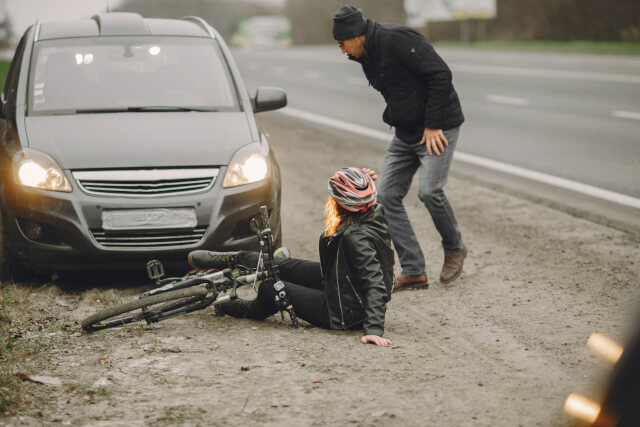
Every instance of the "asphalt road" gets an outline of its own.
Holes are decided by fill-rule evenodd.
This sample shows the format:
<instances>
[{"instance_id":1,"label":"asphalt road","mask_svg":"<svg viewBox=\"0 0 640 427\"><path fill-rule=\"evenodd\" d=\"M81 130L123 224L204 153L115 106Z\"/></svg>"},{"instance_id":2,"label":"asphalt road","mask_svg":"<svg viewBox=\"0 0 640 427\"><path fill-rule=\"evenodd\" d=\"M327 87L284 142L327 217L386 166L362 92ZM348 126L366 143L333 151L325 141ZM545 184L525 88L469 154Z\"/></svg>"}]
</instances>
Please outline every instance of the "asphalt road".
<instances>
[{"instance_id":1,"label":"asphalt road","mask_svg":"<svg viewBox=\"0 0 640 427\"><path fill-rule=\"evenodd\" d=\"M557 53L483 51L450 48L437 50L451 67L454 75L454 84L462 100L466 119L458 146L458 151L597 187L640 199L640 68L640 58L622 56ZM337 47L321 46L267 51L234 51L234 55L251 94L259 86L276 86L286 89L291 107L374 129L390 132L381 119L384 104L381 95L369 87L358 64L341 55ZM380 140L372 140L372 144L382 144Z\"/></svg>"}]
</instances>

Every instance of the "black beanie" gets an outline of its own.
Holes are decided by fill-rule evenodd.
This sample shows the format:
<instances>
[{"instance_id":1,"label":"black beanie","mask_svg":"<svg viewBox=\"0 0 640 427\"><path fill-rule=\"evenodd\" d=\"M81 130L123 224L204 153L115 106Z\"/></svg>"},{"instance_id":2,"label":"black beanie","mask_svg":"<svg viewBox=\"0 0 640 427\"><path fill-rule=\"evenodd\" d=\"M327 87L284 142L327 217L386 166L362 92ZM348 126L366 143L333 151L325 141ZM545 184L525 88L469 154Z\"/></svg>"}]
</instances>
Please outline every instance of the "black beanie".
<instances>
[{"instance_id":1,"label":"black beanie","mask_svg":"<svg viewBox=\"0 0 640 427\"><path fill-rule=\"evenodd\" d=\"M345 5L339 9L339 11L333 16L333 35L335 40L339 40L341 41L351 39L366 33L367 23L364 17L361 9L351 5Z\"/></svg>"}]
</instances>

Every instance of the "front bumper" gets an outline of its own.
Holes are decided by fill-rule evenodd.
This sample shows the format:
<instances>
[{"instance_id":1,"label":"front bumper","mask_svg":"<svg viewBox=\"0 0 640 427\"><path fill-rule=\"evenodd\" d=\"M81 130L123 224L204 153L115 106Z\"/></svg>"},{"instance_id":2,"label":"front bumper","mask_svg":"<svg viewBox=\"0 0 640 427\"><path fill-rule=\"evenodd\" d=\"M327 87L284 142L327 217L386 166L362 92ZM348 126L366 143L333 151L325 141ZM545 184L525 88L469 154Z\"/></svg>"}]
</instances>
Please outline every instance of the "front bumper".
<instances>
[{"instance_id":1,"label":"front bumper","mask_svg":"<svg viewBox=\"0 0 640 427\"><path fill-rule=\"evenodd\" d=\"M260 206L266 205L270 213L274 240L280 236L280 188L279 175L275 173L265 181L232 188L222 188L220 179L209 191L188 195L156 197L151 199L98 196L83 193L72 180L73 192L62 193L32 189L16 186L12 195L5 195L4 222L8 244L13 256L26 268L38 270L67 270L97 268L144 269L148 260L157 258L169 267L188 268L187 255L189 251L197 249L220 250L257 250L257 240L249 225L250 219L258 215ZM96 235L114 233L102 229L102 212L106 209L131 209L182 208L194 208L197 220L196 230L203 236L196 243L164 245L158 242L142 247L126 246L126 233L140 237L194 231L190 230L135 230L118 233L124 244L117 247L104 246L96 241ZM42 237L35 240L28 237L25 230L29 223L36 223L42 227Z\"/></svg>"}]
</instances>

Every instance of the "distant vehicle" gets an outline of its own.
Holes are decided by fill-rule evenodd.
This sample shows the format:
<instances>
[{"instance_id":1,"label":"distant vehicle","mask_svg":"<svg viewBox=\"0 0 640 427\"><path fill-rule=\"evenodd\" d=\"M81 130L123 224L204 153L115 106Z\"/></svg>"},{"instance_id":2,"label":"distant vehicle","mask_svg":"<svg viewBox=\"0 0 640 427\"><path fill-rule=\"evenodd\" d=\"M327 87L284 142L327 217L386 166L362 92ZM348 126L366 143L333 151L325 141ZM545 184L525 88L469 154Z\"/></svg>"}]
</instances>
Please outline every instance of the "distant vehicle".
<instances>
[{"instance_id":1,"label":"distant vehicle","mask_svg":"<svg viewBox=\"0 0 640 427\"><path fill-rule=\"evenodd\" d=\"M222 250L255 249L256 238L248 223L263 204L268 207L276 245L281 241L280 203L281 187L279 167L265 135L256 124L254 113L286 106L286 94L280 89L262 87L250 98L226 44L217 32L200 18L190 17L179 20L147 19L133 13L105 13L86 19L62 22L36 23L25 32L18 45L1 98L0 143L0 228L0 271L4 276L37 269L46 271L97 267L142 268L151 257L172 265L186 267L186 253L199 248Z\"/></svg>"},{"instance_id":2,"label":"distant vehicle","mask_svg":"<svg viewBox=\"0 0 640 427\"><path fill-rule=\"evenodd\" d=\"M288 18L281 16L256 16L240 20L238 24L238 29L233 35L230 42L233 46L249 48L256 47L285 47L291 45L291 26Z\"/></svg>"}]
</instances>

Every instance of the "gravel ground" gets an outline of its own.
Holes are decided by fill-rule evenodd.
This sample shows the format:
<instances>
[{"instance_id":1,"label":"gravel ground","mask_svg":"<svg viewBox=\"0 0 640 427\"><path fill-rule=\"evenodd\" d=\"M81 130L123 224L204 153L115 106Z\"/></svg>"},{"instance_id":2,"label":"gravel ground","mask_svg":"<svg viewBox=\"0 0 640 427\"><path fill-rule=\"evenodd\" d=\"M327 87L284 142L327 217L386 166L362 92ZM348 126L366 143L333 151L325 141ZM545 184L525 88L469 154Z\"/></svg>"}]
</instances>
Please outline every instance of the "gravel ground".
<instances>
[{"instance_id":1,"label":"gravel ground","mask_svg":"<svg viewBox=\"0 0 640 427\"><path fill-rule=\"evenodd\" d=\"M110 274L91 284L60 281L36 286L7 285L5 292L20 320L12 325L18 342L38 344L39 350L25 355L12 370L59 379L59 386L23 382L21 406L0 416L0 424L13 425L328 425L365 425L546 426L567 424L561 408L568 393L575 391L594 396L606 372L584 346L594 329L621 341L627 336L639 306L640 241L637 235L611 228L493 189L465 173L463 164L455 162L446 191L456 211L469 252L462 277L446 287L437 281L443 258L439 238L413 187L405 202L428 261L429 289L395 294L388 306L385 335L394 342L390 348L359 344L360 332L327 331L306 325L296 330L280 324L277 315L262 322L214 316L212 308L147 327L136 325L88 334L80 332L78 322L99 307L133 298L148 285L143 278ZM380 169L385 145L297 121L274 112L260 115L282 167L284 242L296 256L315 259L328 177L339 167L350 165Z\"/></svg>"}]
</instances>

